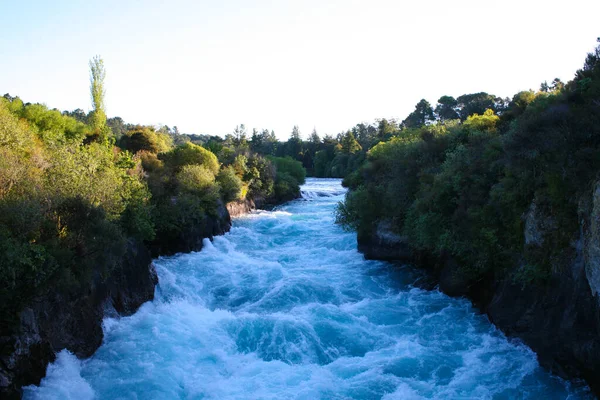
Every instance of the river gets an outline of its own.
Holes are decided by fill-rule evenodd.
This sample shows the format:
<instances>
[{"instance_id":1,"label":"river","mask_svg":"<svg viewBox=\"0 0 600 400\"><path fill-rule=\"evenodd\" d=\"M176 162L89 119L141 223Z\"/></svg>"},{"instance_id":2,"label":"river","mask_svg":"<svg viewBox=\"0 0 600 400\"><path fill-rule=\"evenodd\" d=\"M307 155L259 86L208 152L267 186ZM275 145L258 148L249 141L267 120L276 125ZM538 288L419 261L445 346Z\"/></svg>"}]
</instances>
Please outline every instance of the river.
<instances>
[{"instance_id":1,"label":"river","mask_svg":"<svg viewBox=\"0 0 600 400\"><path fill-rule=\"evenodd\" d=\"M409 267L365 260L356 249L355 233L345 232L334 224L333 210L345 193L338 179L308 179L303 188L304 198L270 211L261 211L236 219L230 233L206 242L203 251L155 259L159 280L154 301L144 304L134 316L104 321L104 343L90 359L79 360L67 351L61 352L40 386L25 387L25 399L426 399L576 399L590 396L585 386L561 380L539 367L534 353L518 341L508 339L466 300L451 298L437 291L418 288L423 275Z\"/></svg>"}]
</instances>

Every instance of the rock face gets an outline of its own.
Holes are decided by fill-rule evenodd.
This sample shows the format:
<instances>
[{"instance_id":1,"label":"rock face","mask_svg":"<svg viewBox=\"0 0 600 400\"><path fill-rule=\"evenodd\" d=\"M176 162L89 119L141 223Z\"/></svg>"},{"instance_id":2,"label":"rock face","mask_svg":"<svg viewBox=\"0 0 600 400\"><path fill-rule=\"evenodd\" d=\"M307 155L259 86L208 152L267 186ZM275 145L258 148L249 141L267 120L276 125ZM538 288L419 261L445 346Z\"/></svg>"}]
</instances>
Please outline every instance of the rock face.
<instances>
[{"instance_id":1,"label":"rock face","mask_svg":"<svg viewBox=\"0 0 600 400\"><path fill-rule=\"evenodd\" d=\"M255 205L254 201L246 199L247 200L239 200L230 202L226 204L227 211L228 211L231 218L233 218L247 214L256 209L256 205Z\"/></svg>"},{"instance_id":2,"label":"rock face","mask_svg":"<svg viewBox=\"0 0 600 400\"><path fill-rule=\"evenodd\" d=\"M250 200L226 205L219 203L215 215L209 216L176 238L160 238L147 246L142 243L130 241L120 267L112 272L108 278L94 277L90 286L70 295L66 295L57 291L49 292L35 299L20 315L20 322L14 333L0 336L0 398L17 399L21 398L21 387L32 384L38 384L45 375L48 363L54 362L56 352L67 349L80 358L90 357L101 344L103 339L102 320L107 315L124 316L133 314L144 302L152 300L158 279L152 261L152 256L169 255L181 252L198 251L202 249L204 239L224 234L231 228L230 210L235 217L253 210L255 206Z\"/></svg>"},{"instance_id":3,"label":"rock face","mask_svg":"<svg viewBox=\"0 0 600 400\"><path fill-rule=\"evenodd\" d=\"M358 237L358 250L363 253L366 259L372 259L390 261L400 261L409 262L414 259L414 253L409 246L405 238L391 231L391 224L387 221L381 221L370 237Z\"/></svg>"},{"instance_id":4,"label":"rock face","mask_svg":"<svg viewBox=\"0 0 600 400\"><path fill-rule=\"evenodd\" d=\"M55 353L67 349L80 357L89 357L100 345L103 339L102 320L107 309L120 315L129 315L136 311L142 303L153 299L157 278L149 251L142 243L131 241L127 244L127 250L120 268L112 272L108 279L103 279L99 276L94 278L90 287L78 294L65 295L58 292L48 293L37 298L21 312L19 328L11 335L0 337L1 352L0 361L0 398L21 398L20 388L25 385L38 384L45 375L47 364L55 359Z\"/></svg>"},{"instance_id":5,"label":"rock face","mask_svg":"<svg viewBox=\"0 0 600 400\"><path fill-rule=\"evenodd\" d=\"M150 244L151 253L154 258L163 255L172 255L178 253L183 253L202 250L203 245L203 241L206 237L212 240L214 236L222 235L230 230L231 226L231 218L225 205L219 201L215 215L207 215L201 222L186 230L181 231L177 236L166 238L158 238Z\"/></svg>"},{"instance_id":6,"label":"rock face","mask_svg":"<svg viewBox=\"0 0 600 400\"><path fill-rule=\"evenodd\" d=\"M385 224L379 226L369 239L359 239L358 249L369 259L396 260L415 263L433 272L439 283L440 290L452 296L467 296L488 315L491 321L508 335L520 338L537 353L541 365L564 378L584 378L596 395L600 394L600 182L595 187L591 200L580 206L580 234L569 247L564 249L564 262L554 267L547 282L523 285L515 282L510 273L490 277L474 284L461 274L459 266L452 259L443 257L430 258L411 251L407 241L398 236L390 236ZM551 216L543 214L534 202L525 216L524 246L543 246L545 233L559 228Z\"/></svg>"},{"instance_id":7,"label":"rock face","mask_svg":"<svg viewBox=\"0 0 600 400\"><path fill-rule=\"evenodd\" d=\"M556 229L556 223L552 217L542 215L535 201L535 199L531 204L528 211L525 216L525 222L524 233L525 245L536 246L541 246L544 242L544 233Z\"/></svg>"},{"instance_id":8,"label":"rock face","mask_svg":"<svg viewBox=\"0 0 600 400\"><path fill-rule=\"evenodd\" d=\"M253 200L226 204L219 203L215 215L210 216L175 238L160 238L147 246L140 242L129 241L120 268L112 271L109 277L94 276L90 286L68 295L55 291L40 296L20 313L20 322L12 334L0 334L0 399L20 399L21 387L32 384L38 384L45 375L47 365L55 360L55 354L66 348L80 358L90 357L103 342L102 320L106 316L125 316L133 314L144 302L152 300L158 280L152 260L152 256L169 255L181 252L198 251L202 249L204 239L224 234L231 228L231 215L239 216L254 210L256 206ZM263 204L263 200L257 199L257 205Z\"/></svg>"},{"instance_id":9,"label":"rock face","mask_svg":"<svg viewBox=\"0 0 600 400\"><path fill-rule=\"evenodd\" d=\"M598 296L600 273L600 251L599 247L600 231L600 187L596 185L592 198L580 205L580 233L578 238L562 251L566 262L554 266L546 283L523 286L508 278L493 283L490 291L491 295L484 308L492 321L509 335L519 337L537 353L541 364L562 377L580 377L585 379L596 394L600 394L600 310ZM534 201L525 217L525 246L542 246L545 234L559 228L552 217L541 212Z\"/></svg>"},{"instance_id":10,"label":"rock face","mask_svg":"<svg viewBox=\"0 0 600 400\"><path fill-rule=\"evenodd\" d=\"M587 224L586 234L584 236L584 262L586 278L589 283L592 294L598 298L600 290L600 182L595 186L592 198L591 211Z\"/></svg>"},{"instance_id":11,"label":"rock face","mask_svg":"<svg viewBox=\"0 0 600 400\"><path fill-rule=\"evenodd\" d=\"M538 354L540 364L555 373L566 378L580 377L585 379L596 394L600 393L600 313L597 301L598 297L592 294L586 274L584 257L580 251L572 263L560 271L555 271L545 285L531 285L525 288L507 279L497 283L492 290L492 298L483 308L493 322L508 335L519 337Z\"/></svg>"}]
</instances>

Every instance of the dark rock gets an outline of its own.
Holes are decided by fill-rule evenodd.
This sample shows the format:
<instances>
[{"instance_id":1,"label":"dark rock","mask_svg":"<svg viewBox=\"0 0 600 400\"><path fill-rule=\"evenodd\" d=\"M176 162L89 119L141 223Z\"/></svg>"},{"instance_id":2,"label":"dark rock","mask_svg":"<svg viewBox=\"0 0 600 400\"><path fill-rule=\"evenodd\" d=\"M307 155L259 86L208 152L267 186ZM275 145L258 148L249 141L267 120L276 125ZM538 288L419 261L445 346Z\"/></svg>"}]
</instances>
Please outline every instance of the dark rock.
<instances>
[{"instance_id":1,"label":"dark rock","mask_svg":"<svg viewBox=\"0 0 600 400\"><path fill-rule=\"evenodd\" d=\"M221 202L219 202L215 215L206 215L203 220L187 229L183 230L176 235L169 237L158 237L149 245L150 247L152 256L157 257L163 255L172 255L178 253L185 253L193 251L200 251L203 246L203 240L207 238L211 240L216 236L224 234L230 230L231 226L231 218L225 205Z\"/></svg>"},{"instance_id":2,"label":"dark rock","mask_svg":"<svg viewBox=\"0 0 600 400\"><path fill-rule=\"evenodd\" d=\"M376 230L368 237L358 237L358 250L363 253L366 259L372 259L388 261L396 261L409 262L414 259L414 253L408 244L405 238L392 232L388 223L383 222L378 225Z\"/></svg>"},{"instance_id":3,"label":"dark rock","mask_svg":"<svg viewBox=\"0 0 600 400\"><path fill-rule=\"evenodd\" d=\"M158 279L154 265L149 251L144 246L140 246L130 242L128 250L124 258L124 261L121 269L114 274L108 285L111 304L119 315L131 315L145 302L154 298L155 285L158 284Z\"/></svg>"},{"instance_id":4,"label":"dark rock","mask_svg":"<svg viewBox=\"0 0 600 400\"><path fill-rule=\"evenodd\" d=\"M244 200L238 200L227 203L226 207L229 214L232 218L241 216L247 214L256 209L255 201L246 199Z\"/></svg>"},{"instance_id":5,"label":"dark rock","mask_svg":"<svg viewBox=\"0 0 600 400\"><path fill-rule=\"evenodd\" d=\"M129 241L120 266L111 271L109 277L95 276L89 286L70 291L52 290L38 297L20 313L20 322L13 332L0 334L0 398L20 399L22 386L39 383L45 375L47 365L55 360L55 354L65 348L82 359L91 356L103 341L102 321L105 316L131 315L145 302L153 299L157 277L151 256L165 255L200 250L204 239L224 234L231 228L231 216L224 204L220 203L214 215L205 217L199 224L173 238L158 238L147 247L143 244L135 241ZM244 207L254 207L250 202Z\"/></svg>"},{"instance_id":6,"label":"dark rock","mask_svg":"<svg viewBox=\"0 0 600 400\"><path fill-rule=\"evenodd\" d=\"M13 333L0 337L0 398L20 398L22 386L39 383L45 375L47 364L55 360L55 354L65 348L82 358L91 356L103 341L102 321L107 303L121 315L133 314L142 303L153 299L157 278L148 249L141 242L129 241L121 265L105 279L98 276L94 278L90 286L74 292L64 293L60 291L53 291L41 295L20 313L20 323Z\"/></svg>"},{"instance_id":7,"label":"dark rock","mask_svg":"<svg viewBox=\"0 0 600 400\"><path fill-rule=\"evenodd\" d=\"M495 324L508 335L518 337L538 354L539 363L564 378L580 377L585 379L596 394L600 393L600 311L597 305L597 296L593 296L586 278L581 257L577 257L571 268L566 268L553 274L549 282L542 284L523 286L515 283L510 279L506 279L497 284L492 299L484 309Z\"/></svg>"},{"instance_id":8,"label":"dark rock","mask_svg":"<svg viewBox=\"0 0 600 400\"><path fill-rule=\"evenodd\" d=\"M449 295L457 297L462 296L467 296L470 292L470 281L467 276L463 273L458 264L453 259L449 259L442 268L439 275L439 284L440 290Z\"/></svg>"},{"instance_id":9,"label":"dark rock","mask_svg":"<svg viewBox=\"0 0 600 400\"><path fill-rule=\"evenodd\" d=\"M385 225L380 224L370 237L358 239L358 249L369 259L392 261L411 262L431 272L432 277L438 280L441 291L452 296L468 296L478 308L487 313L492 322L509 336L518 337L537 353L540 364L554 373L564 378L584 378L596 395L600 395L600 271L600 185L595 188L592 199L587 206L579 206L582 211L580 237L570 247L563 250L562 262L554 267L546 282L520 283L512 277L516 270L505 272L501 271L473 282L462 272L460 266L451 257L426 254L412 251L405 240L388 232ZM542 246L547 233L557 228L554 220L533 203L525 217L525 246Z\"/></svg>"}]
</instances>

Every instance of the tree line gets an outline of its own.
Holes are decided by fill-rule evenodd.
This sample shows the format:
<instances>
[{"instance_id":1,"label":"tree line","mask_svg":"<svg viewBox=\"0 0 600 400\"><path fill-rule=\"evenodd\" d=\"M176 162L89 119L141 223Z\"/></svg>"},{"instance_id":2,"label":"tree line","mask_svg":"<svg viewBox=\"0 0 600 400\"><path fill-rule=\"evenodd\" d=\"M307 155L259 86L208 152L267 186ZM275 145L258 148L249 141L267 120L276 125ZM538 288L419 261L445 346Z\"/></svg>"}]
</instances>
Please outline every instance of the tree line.
<instances>
[{"instance_id":1,"label":"tree line","mask_svg":"<svg viewBox=\"0 0 600 400\"><path fill-rule=\"evenodd\" d=\"M242 149L266 156L289 157L302 163L309 176L343 178L359 168L365 160L369 150L378 143L388 141L412 129L435 124L445 124L454 122L463 123L474 114L482 115L489 109L496 115L507 114L504 123L537 95L531 90L518 93L513 99L499 97L485 92L466 94L456 97L448 95L441 96L434 106L423 98L417 103L414 110L402 121L391 119L378 119L373 123L362 122L347 130L334 135L319 135L315 128L304 140L297 125L292 128L289 138L285 141L278 140L274 131L266 129L249 131L244 124L236 126L231 133L225 136L188 134L180 135L177 128L161 127L160 130L170 134L179 141L188 140L208 148L224 160L230 159L235 153L234 149ZM557 78L549 84L545 82L541 84L540 93L553 93L563 90L564 84ZM113 124L121 126L121 121L114 120Z\"/></svg>"},{"instance_id":2,"label":"tree line","mask_svg":"<svg viewBox=\"0 0 600 400\"><path fill-rule=\"evenodd\" d=\"M180 135L176 128L146 126L126 123L120 118L107 118L104 103L106 70L101 57L90 60L90 92L93 108L88 114L80 110L64 112L38 104L25 103L18 97L7 95L0 97L0 254L0 281L0 331L7 332L14 327L21 309L40 294L52 292L75 296L88 290L93 277L109 278L111 271L121 267L127 247L131 242L144 243L155 255L174 252L177 240L221 215L226 202L250 200L264 204L275 204L298 197L306 172L298 160L262 155L241 145L230 144L216 152Z\"/></svg>"},{"instance_id":3,"label":"tree line","mask_svg":"<svg viewBox=\"0 0 600 400\"><path fill-rule=\"evenodd\" d=\"M394 233L402 237L417 254L425 254L436 260L454 260L468 287L475 287L489 277L508 276L524 285L541 284L573 254L572 243L579 237L581 222L591 215L591 201L600 170L600 44L587 58L572 80L565 84L557 79L550 84L544 82L537 91L522 91L505 100L483 93L456 97L442 96L434 108L422 99L410 115L388 136L369 149L365 163L345 177L344 184L352 189L337 210L337 221L346 227L357 231L359 240L370 240L383 223ZM527 236L526 224L540 231L540 237Z\"/></svg>"}]
</instances>

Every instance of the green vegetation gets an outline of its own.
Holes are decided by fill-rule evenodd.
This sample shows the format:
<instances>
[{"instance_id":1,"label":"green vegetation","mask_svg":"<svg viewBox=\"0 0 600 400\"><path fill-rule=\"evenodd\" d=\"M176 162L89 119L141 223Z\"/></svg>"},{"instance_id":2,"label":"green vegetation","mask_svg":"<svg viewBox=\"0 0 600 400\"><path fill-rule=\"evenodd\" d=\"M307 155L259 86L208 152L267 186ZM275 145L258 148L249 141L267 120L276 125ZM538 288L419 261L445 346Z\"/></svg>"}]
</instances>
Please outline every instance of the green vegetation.
<instances>
[{"instance_id":1,"label":"green vegetation","mask_svg":"<svg viewBox=\"0 0 600 400\"><path fill-rule=\"evenodd\" d=\"M306 172L299 161L275 157L263 157L250 149L239 127L236 142L209 136L205 147L191 142L191 138L165 126L158 128L127 124L119 117L107 119L104 101L106 72L101 58L95 57L90 63L90 88L93 110L86 115L81 109L63 113L40 104L25 104L19 98L6 95L0 99L0 264L0 330L5 331L13 327L22 308L43 293L56 293L75 297L88 292L92 279L107 279L116 268L121 268L129 241L145 242L150 248L168 249L170 244L203 226L207 220L218 215L227 201L250 199L272 204L297 197Z\"/></svg>"},{"instance_id":2,"label":"green vegetation","mask_svg":"<svg viewBox=\"0 0 600 400\"><path fill-rule=\"evenodd\" d=\"M578 237L581 207L590 196L600 168L600 45L572 80L564 86L558 79L550 86L544 82L538 92L528 91L518 93L510 100L483 93L454 97L442 96L434 109L422 99L400 129L392 131L390 138L384 138L369 150L366 163L345 178L344 183L352 189L338 209L337 221L350 229L356 229L360 239L371 237L381 221L389 222L395 232L404 236L415 250L444 259L450 257L458 261L463 273L475 282L490 274L513 273L515 266L524 266L513 275L515 279L528 282L543 281L553 268L558 268L571 241ZM544 231L542 243L525 244L524 229L528 217L556 228ZM529 215L535 203L535 216Z\"/></svg>"},{"instance_id":3,"label":"green vegetation","mask_svg":"<svg viewBox=\"0 0 600 400\"><path fill-rule=\"evenodd\" d=\"M0 98L0 246L3 256L0 260L0 278L4 283L0 291L0 314L10 320L15 317L15 312L36 293L52 287L75 289L95 272L105 275L118 265L125 250L126 239L129 234L146 240L151 233L148 222L140 219L149 209L149 193L144 183L136 174L136 164L130 154L93 141L83 144L90 137L94 135L94 128L40 105L24 104L17 98Z\"/></svg>"},{"instance_id":4,"label":"green vegetation","mask_svg":"<svg viewBox=\"0 0 600 400\"><path fill-rule=\"evenodd\" d=\"M360 238L370 237L383 220L415 249L443 258L453 257L473 281L522 265L514 279L531 282L545 278L579 231L579 214L600 170L600 47L590 54L572 82L544 82L538 92L524 91L507 100L482 92L455 97L442 95L435 106L421 99L411 114L401 122L382 119L373 124L362 123L336 136L320 137L314 129L306 141L296 126L286 142L279 142L271 130L247 132L241 124L228 136L182 135L176 127L153 127L127 124L120 117L107 118L104 101L105 66L99 56L90 61L90 87L93 109L88 115L80 109L65 113L7 95L0 99L0 251L0 278L5 283L0 290L0 328L9 330L23 306L42 293L53 291L76 294L85 292L93 278L106 277L121 266L129 241L143 242L150 246L173 243L219 214L226 202L248 199L261 204L275 204L297 197L305 176L344 177L344 183L352 189L338 209L338 222L357 231ZM524 226L532 207L548 226L561 227L546 231L542 242L524 244Z\"/></svg>"},{"instance_id":5,"label":"green vegetation","mask_svg":"<svg viewBox=\"0 0 600 400\"><path fill-rule=\"evenodd\" d=\"M300 193L299 189L299 185L305 182L306 171L301 164L290 157L282 158L272 157L272 156L267 159L272 162L276 169L276 177L274 189L274 196L277 201L287 201L299 197Z\"/></svg>"}]
</instances>

